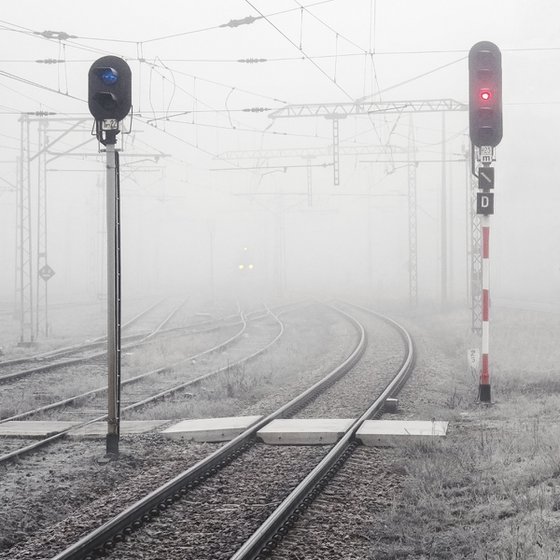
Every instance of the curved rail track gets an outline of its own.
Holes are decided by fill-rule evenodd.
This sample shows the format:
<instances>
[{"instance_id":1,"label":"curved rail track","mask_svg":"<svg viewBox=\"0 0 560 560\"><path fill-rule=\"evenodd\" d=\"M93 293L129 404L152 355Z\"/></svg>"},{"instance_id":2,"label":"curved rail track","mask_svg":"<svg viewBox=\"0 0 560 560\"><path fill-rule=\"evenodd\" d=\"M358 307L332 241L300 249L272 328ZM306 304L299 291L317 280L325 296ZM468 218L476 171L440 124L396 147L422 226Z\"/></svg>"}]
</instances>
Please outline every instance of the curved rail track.
<instances>
[{"instance_id":1,"label":"curved rail track","mask_svg":"<svg viewBox=\"0 0 560 560\"><path fill-rule=\"evenodd\" d=\"M24 363L33 362L39 362L48 358L59 357L77 352L97 348L106 342L106 336L101 336L89 341L33 355L23 357L0 361L0 369L5 368ZM123 331L132 326L150 312L163 302L159 301L139 313L121 326ZM137 339L144 335L136 334L129 337L123 337L123 340L130 339Z\"/></svg>"},{"instance_id":2,"label":"curved rail track","mask_svg":"<svg viewBox=\"0 0 560 560\"><path fill-rule=\"evenodd\" d=\"M366 350L367 340L365 329L358 321L342 310L337 308L354 326L356 333L356 345L344 362L331 371L322 379L271 414L253 424L243 433L142 499L53 558L53 560L92 559L101 556L134 531L187 494L206 480L221 471L236 458L255 446L257 442L256 433L273 419L291 417L317 397L322 391L331 386L354 368ZM264 548L273 537L267 532L262 544ZM382 393L394 392L398 379ZM409 358L407 368L412 368L413 358ZM354 432L343 440L351 440ZM327 472L331 469L332 465L327 468ZM383 402L380 396L378 401ZM334 463L341 459L337 458Z\"/></svg>"},{"instance_id":3,"label":"curved rail track","mask_svg":"<svg viewBox=\"0 0 560 560\"><path fill-rule=\"evenodd\" d=\"M279 326L278 332L274 338L263 346L238 360L227 365L170 387L123 407L121 413L125 413L145 407L194 386L211 377L216 376L230 369L250 361L270 349L280 338L284 332L284 326L277 316L268 309L266 314L256 313L254 321L270 315ZM241 313L240 330L228 339L201 352L183 359L171 365L144 373L123 381L123 385L137 383L149 377L171 371L181 365L204 356L224 349L242 338L247 328L247 319ZM0 464L28 454L65 437L71 432L97 422L105 421L107 416L103 415L80 423L50 436L0 456ZM102 387L51 404L0 420L0 424L10 421L23 419L40 413L65 407L79 400L108 391L106 387Z\"/></svg>"},{"instance_id":4,"label":"curved rail track","mask_svg":"<svg viewBox=\"0 0 560 560\"><path fill-rule=\"evenodd\" d=\"M331 479L360 444L356 440L356 433L365 421L375 417L380 414L386 399L397 395L413 370L415 362L415 350L413 341L410 335L402 325L387 317L376 313L375 315L396 328L405 344L406 352L402 363L398 371L392 380L378 397L368 408L347 430L339 441L320 462L301 482L230 559L233 560L255 560L267 557L277 546L303 512L322 491L328 484ZM366 311L371 311L359 306L353 306Z\"/></svg>"},{"instance_id":5,"label":"curved rail track","mask_svg":"<svg viewBox=\"0 0 560 560\"><path fill-rule=\"evenodd\" d=\"M91 351L105 343L105 338L103 337L92 342L88 342L29 357L0 363L0 368L6 368L25 363L37 363L41 364L28 369L18 371L11 373L0 375L0 384L24 378L37 373L42 373L56 369L93 361L106 355L105 350L88 353L82 356L57 361L59 357ZM147 333L131 335L122 339L130 343L123 346L123 350L134 348L151 340L156 334L161 333L163 328L169 323L186 303L186 301L175 307L154 329ZM133 318L125 325L130 326L138 321L159 304L156 304ZM55 361L43 363L52 359Z\"/></svg>"}]
</instances>

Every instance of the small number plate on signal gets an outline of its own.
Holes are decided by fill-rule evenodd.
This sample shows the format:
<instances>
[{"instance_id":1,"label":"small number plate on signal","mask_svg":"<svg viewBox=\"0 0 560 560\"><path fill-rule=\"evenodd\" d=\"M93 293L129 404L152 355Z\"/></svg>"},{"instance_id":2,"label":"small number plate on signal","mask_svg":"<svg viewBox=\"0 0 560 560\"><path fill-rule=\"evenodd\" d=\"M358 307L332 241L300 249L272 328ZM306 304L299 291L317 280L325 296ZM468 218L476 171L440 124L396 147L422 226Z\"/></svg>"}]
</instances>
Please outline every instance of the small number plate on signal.
<instances>
[{"instance_id":1,"label":"small number plate on signal","mask_svg":"<svg viewBox=\"0 0 560 560\"><path fill-rule=\"evenodd\" d=\"M118 130L118 122L120 122L116 119L103 119L101 125L101 129L104 130Z\"/></svg>"},{"instance_id":2,"label":"small number plate on signal","mask_svg":"<svg viewBox=\"0 0 560 560\"><path fill-rule=\"evenodd\" d=\"M483 163L491 163L493 160L493 150L492 146L481 146L479 149L479 153L480 161Z\"/></svg>"}]
</instances>

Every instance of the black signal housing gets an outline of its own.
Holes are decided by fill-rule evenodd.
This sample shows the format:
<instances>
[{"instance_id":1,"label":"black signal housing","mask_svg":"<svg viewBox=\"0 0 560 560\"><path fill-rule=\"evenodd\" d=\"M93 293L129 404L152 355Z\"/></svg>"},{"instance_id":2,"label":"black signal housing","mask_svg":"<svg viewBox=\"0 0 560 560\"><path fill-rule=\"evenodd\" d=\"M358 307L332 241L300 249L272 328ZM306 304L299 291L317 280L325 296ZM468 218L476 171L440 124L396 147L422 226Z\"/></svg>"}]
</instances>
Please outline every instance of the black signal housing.
<instances>
[{"instance_id":1,"label":"black signal housing","mask_svg":"<svg viewBox=\"0 0 560 560\"><path fill-rule=\"evenodd\" d=\"M88 104L90 112L97 121L112 119L120 121L124 119L130 111L132 98L131 73L129 65L121 58L114 56L105 56L94 62L89 70L88 79Z\"/></svg>"},{"instance_id":2,"label":"black signal housing","mask_svg":"<svg viewBox=\"0 0 560 560\"><path fill-rule=\"evenodd\" d=\"M473 46L469 53L469 118L470 136L472 143L476 146L487 146L496 147L500 142L503 135L502 96L502 78L501 53L499 49L494 43L487 41L481 41Z\"/></svg>"}]
</instances>

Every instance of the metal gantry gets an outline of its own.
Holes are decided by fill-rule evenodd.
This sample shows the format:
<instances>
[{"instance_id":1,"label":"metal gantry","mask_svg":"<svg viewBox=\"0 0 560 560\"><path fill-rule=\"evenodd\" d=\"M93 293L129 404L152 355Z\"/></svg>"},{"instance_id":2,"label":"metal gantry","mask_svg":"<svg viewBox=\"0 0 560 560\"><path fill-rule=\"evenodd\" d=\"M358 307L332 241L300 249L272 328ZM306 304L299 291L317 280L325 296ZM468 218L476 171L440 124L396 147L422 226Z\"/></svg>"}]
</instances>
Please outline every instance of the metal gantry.
<instances>
[{"instance_id":1,"label":"metal gantry","mask_svg":"<svg viewBox=\"0 0 560 560\"><path fill-rule=\"evenodd\" d=\"M328 157L336 159L336 168L339 164L339 156L362 155L374 155L378 154L390 156L395 153L403 153L407 150L401 146L393 145L345 145L341 146L333 141L333 145L317 147L275 149L230 151L224 152L219 155L219 159L224 160L235 160L254 159L258 161L268 161L274 159L304 158L306 162L307 180L307 192L308 206L312 206L312 168L317 165L313 163L317 157ZM338 184L338 172L335 184ZM245 167L237 170L248 169ZM335 141L338 142L338 134ZM232 171L237 168L231 168Z\"/></svg>"},{"instance_id":2,"label":"metal gantry","mask_svg":"<svg viewBox=\"0 0 560 560\"><path fill-rule=\"evenodd\" d=\"M80 125L85 119L53 118L49 112L38 111L27 113L22 113L20 117L20 152L18 160L18 170L16 216L16 259L15 292L16 313L20 323L20 345L31 345L40 333L48 337L48 300L47 283L54 273L47 263L47 168L49 148ZM69 121L76 121L69 129L63 130L61 135L51 142L48 138L48 120ZM32 122L38 122L38 149L32 153L30 135ZM33 244L33 217L36 217L36 245ZM32 206L36 199L36 209ZM37 191L33 188L36 183Z\"/></svg>"},{"instance_id":3,"label":"metal gantry","mask_svg":"<svg viewBox=\"0 0 560 560\"><path fill-rule=\"evenodd\" d=\"M15 311L20 323L20 332L19 343L24 346L33 343L39 335L49 336L48 301L48 282L54 273L48 262L48 168L50 163L62 157L78 156L83 159L87 157L99 157L98 153L77 153L78 149L93 141L92 136L72 147L59 152L53 151L53 147L71 133L87 131L82 126L90 120L85 118L59 117L53 113L38 111L21 114L20 119L20 151L17 168L16 239L15 300ZM37 123L38 138L37 147L32 149L30 137L32 123ZM161 152L149 154L147 153L129 154L134 157L159 159L168 155ZM48 135L53 133L57 133L52 140Z\"/></svg>"},{"instance_id":4,"label":"metal gantry","mask_svg":"<svg viewBox=\"0 0 560 560\"><path fill-rule=\"evenodd\" d=\"M352 103L329 103L288 105L269 114L270 119L305 117L323 117L333 121L333 152L332 156L333 168L333 180L335 185L340 184L339 156L340 152L337 146L339 134L339 120L350 116L384 114L423 113L432 113L437 112L442 114L442 154L441 219L441 300L443 305L447 304L448 269L446 177L445 162L446 158L445 123L445 112L465 111L469 109L467 105L452 99L440 99L381 101L359 100ZM409 166L409 175L412 173ZM412 177L408 176L411 182Z\"/></svg>"},{"instance_id":5,"label":"metal gantry","mask_svg":"<svg viewBox=\"0 0 560 560\"><path fill-rule=\"evenodd\" d=\"M297 104L288 105L270 113L269 119L300 117L314 117L321 116L329 118L344 118L354 115L362 115L380 113L395 113L399 114L405 112L417 113L422 112L461 111L467 111L467 105L452 99L430 99L426 100L373 101L362 101L339 103Z\"/></svg>"},{"instance_id":6,"label":"metal gantry","mask_svg":"<svg viewBox=\"0 0 560 560\"><path fill-rule=\"evenodd\" d=\"M359 100L354 102L340 103L294 104L288 105L269 114L270 119L305 117L323 117L333 121L333 179L334 185L339 185L340 179L338 142L339 134L339 120L350 116L382 114L423 113L434 112L467 111L467 105L452 99L429 99L425 100L372 101Z\"/></svg>"},{"instance_id":7,"label":"metal gantry","mask_svg":"<svg viewBox=\"0 0 560 560\"><path fill-rule=\"evenodd\" d=\"M352 103L313 103L302 105L287 105L269 114L270 119L281 119L299 117L323 117L332 121L333 125L333 181L335 185L340 185L340 179L339 120L356 115L419 113L428 113L452 111L466 111L468 106L453 99L422 99L418 100L388 101L356 101Z\"/></svg>"},{"instance_id":8,"label":"metal gantry","mask_svg":"<svg viewBox=\"0 0 560 560\"><path fill-rule=\"evenodd\" d=\"M333 157L333 145L328 146L295 148L253 150L229 151L219 154L219 159L235 160L250 159L266 160L275 159L301 158L306 159L320 157ZM397 145L369 145L350 144L339 146L339 154L344 156L357 155L389 154L398 152L403 154L407 149Z\"/></svg>"}]
</instances>

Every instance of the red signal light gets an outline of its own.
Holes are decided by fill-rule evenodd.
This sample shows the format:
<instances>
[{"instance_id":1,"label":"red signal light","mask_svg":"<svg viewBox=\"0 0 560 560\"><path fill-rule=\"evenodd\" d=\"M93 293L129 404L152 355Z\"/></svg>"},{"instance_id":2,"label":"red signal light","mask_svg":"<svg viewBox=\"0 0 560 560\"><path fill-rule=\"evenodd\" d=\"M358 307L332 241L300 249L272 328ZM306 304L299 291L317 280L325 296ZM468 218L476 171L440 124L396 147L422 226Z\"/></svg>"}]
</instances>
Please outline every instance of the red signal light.
<instances>
[{"instance_id":1,"label":"red signal light","mask_svg":"<svg viewBox=\"0 0 560 560\"><path fill-rule=\"evenodd\" d=\"M488 41L482 41L475 44L469 52L469 131L472 144L478 147L485 146L495 147L500 143L503 134L502 113L502 81L501 52L495 44Z\"/></svg>"}]
</instances>

